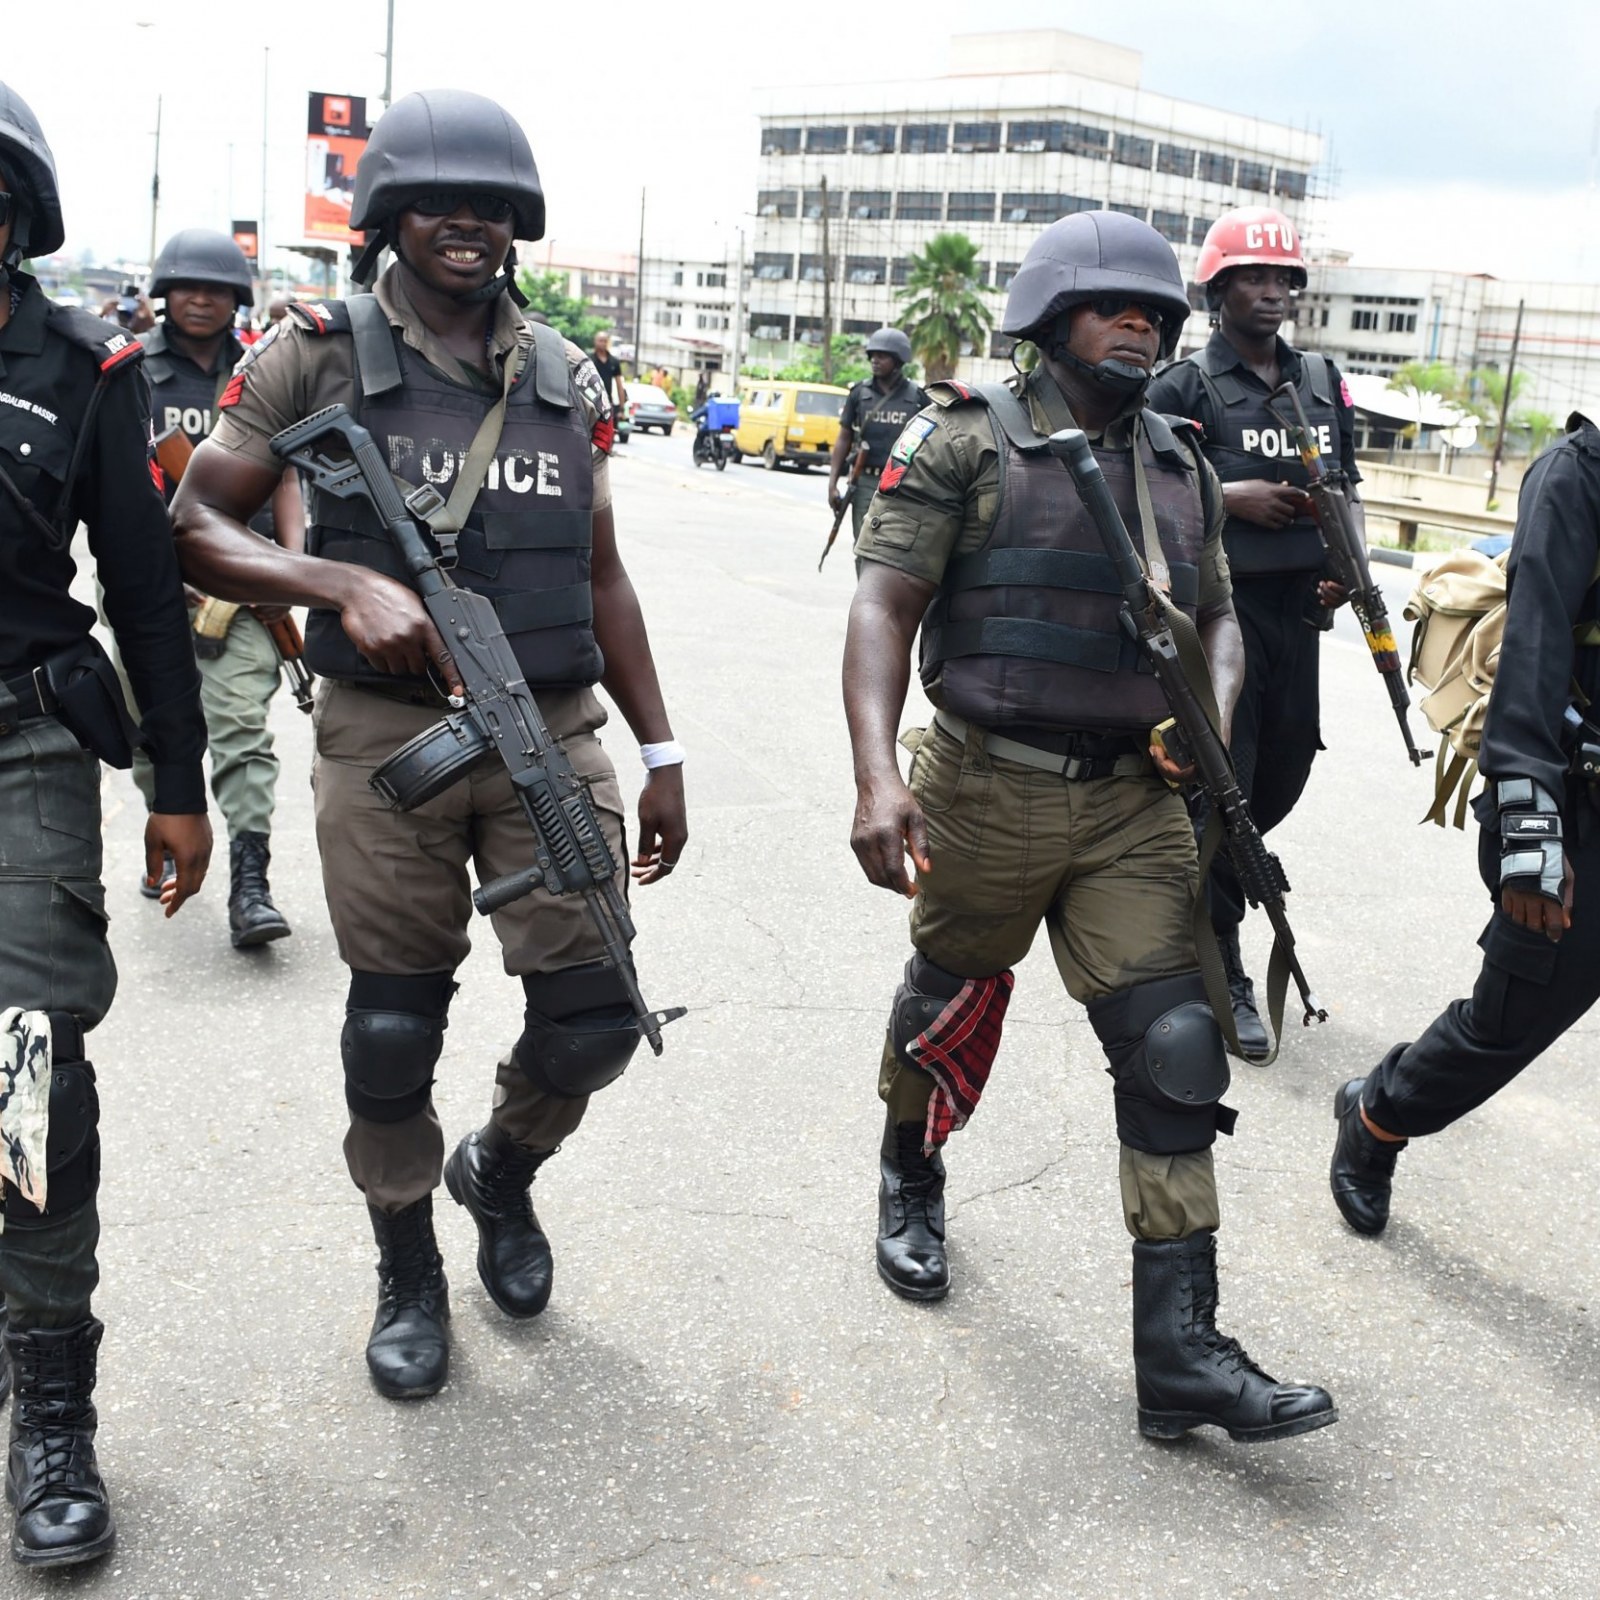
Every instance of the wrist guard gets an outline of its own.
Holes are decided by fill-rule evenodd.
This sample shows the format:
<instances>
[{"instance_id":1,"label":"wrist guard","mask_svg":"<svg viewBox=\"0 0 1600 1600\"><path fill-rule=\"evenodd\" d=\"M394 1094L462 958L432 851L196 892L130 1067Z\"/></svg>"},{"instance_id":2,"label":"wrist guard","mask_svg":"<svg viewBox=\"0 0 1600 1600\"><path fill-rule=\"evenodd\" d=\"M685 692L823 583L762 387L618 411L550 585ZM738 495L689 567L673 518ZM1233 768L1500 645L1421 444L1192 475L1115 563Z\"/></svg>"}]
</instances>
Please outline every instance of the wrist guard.
<instances>
[{"instance_id":1,"label":"wrist guard","mask_svg":"<svg viewBox=\"0 0 1600 1600\"><path fill-rule=\"evenodd\" d=\"M1501 780L1496 787L1502 849L1500 887L1532 892L1561 905L1563 892L1564 864L1562 821L1555 801L1540 785L1529 779Z\"/></svg>"}]
</instances>

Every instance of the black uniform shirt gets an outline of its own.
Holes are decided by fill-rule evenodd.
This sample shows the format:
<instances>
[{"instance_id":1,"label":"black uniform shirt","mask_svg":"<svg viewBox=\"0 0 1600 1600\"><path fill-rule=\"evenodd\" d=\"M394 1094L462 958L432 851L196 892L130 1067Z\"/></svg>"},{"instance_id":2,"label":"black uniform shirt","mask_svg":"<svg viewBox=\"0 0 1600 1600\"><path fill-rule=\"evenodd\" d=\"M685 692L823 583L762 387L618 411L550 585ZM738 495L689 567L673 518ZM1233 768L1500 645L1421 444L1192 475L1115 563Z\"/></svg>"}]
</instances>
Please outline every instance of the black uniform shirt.
<instances>
[{"instance_id":1,"label":"black uniform shirt","mask_svg":"<svg viewBox=\"0 0 1600 1600\"><path fill-rule=\"evenodd\" d=\"M1190 359L1171 364L1154 378L1146 394L1146 404L1156 411L1197 421L1210 434L1217 426L1199 370ZM1352 484L1362 481L1355 454L1354 407L1339 370L1330 360L1328 365L1339 429L1339 463ZM1206 350L1222 370L1235 369L1235 375L1246 387L1259 390L1264 403L1271 391L1218 328L1212 334ZM1275 340L1280 381L1300 384L1303 368L1301 354L1280 338Z\"/></svg>"},{"instance_id":2,"label":"black uniform shirt","mask_svg":"<svg viewBox=\"0 0 1600 1600\"><path fill-rule=\"evenodd\" d=\"M1573 626L1596 615L1594 576L1600 555L1600 429L1585 419L1568 437L1533 463L1522 485L1514 541L1507 571L1508 603L1505 629L1481 743L1480 768L1487 779L1531 778L1560 800L1568 763L1561 742L1562 720L1575 675L1588 696L1596 693L1595 649L1574 650Z\"/></svg>"},{"instance_id":3,"label":"black uniform shirt","mask_svg":"<svg viewBox=\"0 0 1600 1600\"><path fill-rule=\"evenodd\" d=\"M863 433L868 447L866 468L879 473L888 460L889 452L909 421L930 402L920 386L904 376L903 370L894 388L887 393L879 389L874 379L859 381L850 390L841 412L841 427L852 429L858 444Z\"/></svg>"},{"instance_id":4,"label":"black uniform shirt","mask_svg":"<svg viewBox=\"0 0 1600 1600\"><path fill-rule=\"evenodd\" d=\"M80 469L68 522L84 521L106 605L139 704L155 777L155 810L198 814L206 810L201 762L206 736L198 701L199 682L170 526L148 459L150 416L148 388L135 369L110 372ZM45 516L51 518L98 372L94 353L46 325L52 308L33 278L15 275L24 292L11 320L0 331L0 465ZM51 551L6 492L0 489L0 676L14 677L90 635L95 612L69 595L76 568L69 550Z\"/></svg>"}]
</instances>

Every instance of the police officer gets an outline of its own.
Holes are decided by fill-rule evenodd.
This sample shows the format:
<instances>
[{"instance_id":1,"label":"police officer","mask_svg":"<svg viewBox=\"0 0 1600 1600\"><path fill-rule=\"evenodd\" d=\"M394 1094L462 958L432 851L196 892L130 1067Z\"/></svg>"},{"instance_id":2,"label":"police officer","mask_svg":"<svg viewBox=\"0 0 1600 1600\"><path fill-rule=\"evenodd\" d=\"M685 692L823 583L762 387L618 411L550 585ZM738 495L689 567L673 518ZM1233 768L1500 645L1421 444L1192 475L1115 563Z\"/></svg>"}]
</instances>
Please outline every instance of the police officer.
<instances>
[{"instance_id":1,"label":"police officer","mask_svg":"<svg viewBox=\"0 0 1600 1600\"><path fill-rule=\"evenodd\" d=\"M1473 805L1480 826L1479 867L1495 908L1479 940L1484 960L1471 996L1451 1003L1414 1043L1395 1045L1368 1076L1343 1085L1334 1099L1339 1130L1330 1171L1334 1202L1353 1230L1375 1236L1387 1226L1395 1161L1409 1139L1439 1132L1495 1095L1589 1011L1600 996L1600 786L1600 729L1593 709L1600 692L1600 408L1571 416L1566 438L1534 463L1523 484L1507 579L1505 627L1482 735L1479 761L1486 783Z\"/></svg>"},{"instance_id":2,"label":"police officer","mask_svg":"<svg viewBox=\"0 0 1600 1600\"><path fill-rule=\"evenodd\" d=\"M868 447L863 468L849 494L855 538L859 538L863 519L892 446L910 420L929 402L924 389L903 374L912 354L909 339L900 329L885 326L875 331L866 342L865 349L872 372L872 379L860 381L851 388L841 411L840 428L832 449L828 495L831 510L839 512L845 498L840 489L841 478L848 479L858 434Z\"/></svg>"},{"instance_id":3,"label":"police officer","mask_svg":"<svg viewBox=\"0 0 1600 1600\"><path fill-rule=\"evenodd\" d=\"M1084 428L1127 522L1170 569L1172 599L1197 625L1226 725L1242 666L1220 538L1221 502L1190 427L1176 427L1142 404L1152 365L1174 346L1189 308L1175 254L1154 229L1121 213L1089 212L1057 220L1036 239L1010 289L1003 330L1036 346L1039 365L1015 381L976 389L942 382L893 448L856 550L863 566L849 621L843 679L859 789L852 843L869 882L912 896L912 956L892 1006L879 1083L888 1110L882 1147L878 1270L892 1290L911 1299L940 1299L948 1290L941 1145L973 1112L996 1054L1016 964L1045 922L1063 984L1086 1007L1114 1080L1125 1222L1133 1236L1134 1352L1141 1431L1165 1439L1207 1423L1250 1442L1301 1433L1337 1418L1323 1389L1276 1384L1215 1327L1218 1204L1211 1145L1235 1118L1220 1102L1229 1078L1218 1026L1206 1002L1190 928L1198 865L1186 808L1165 780L1181 774L1149 739L1167 708L1119 625L1119 588L1092 519L1045 440L1059 428ZM932 727L914 732L910 787L899 775L893 742L919 623L922 682L937 709Z\"/></svg>"},{"instance_id":4,"label":"police officer","mask_svg":"<svg viewBox=\"0 0 1600 1600\"><path fill-rule=\"evenodd\" d=\"M266 625L286 615L286 608L227 608L219 630L201 622L220 608L212 606L198 612L195 648L200 665L203 706L208 726L212 789L228 829L230 860L229 926L233 948L251 948L289 936L290 926L271 898L268 870L278 764L268 723L269 705L280 683L280 659ZM213 425L216 407L246 346L233 328L235 309L253 304L254 286L247 258L229 235L198 228L181 231L166 242L155 262L150 295L165 302L163 320L142 338L157 435L181 435L192 448L202 442ZM253 530L271 539L279 521L290 543L301 539L301 509L293 472L284 474L271 508L263 508L251 522ZM136 757L134 777L149 806L154 800L149 761ZM140 890L148 899L160 896L160 882L143 877ZM178 484L167 482L169 500Z\"/></svg>"},{"instance_id":5,"label":"police officer","mask_svg":"<svg viewBox=\"0 0 1600 1600\"><path fill-rule=\"evenodd\" d=\"M168 521L148 468L150 414L136 339L87 313L53 306L19 262L61 249L63 222L52 155L31 109L0 83L0 861L0 1118L6 1130L0 1286L9 1320L0 1395L14 1382L7 1494L15 1512L12 1554L22 1564L44 1566L91 1560L110 1549L116 1533L94 1452L96 1356L104 1328L89 1309L97 1280L98 1099L84 1036L106 1015L116 988L101 882L100 759L126 768L141 735L151 755L156 803L144 829L147 866L158 871L164 851L176 864L165 898L169 917L201 886L211 848L201 765L204 737L198 685ZM131 727L110 660L91 636L95 613L69 595L75 567L69 543L82 520L110 619L145 713L141 730ZM28 1140L30 1103L48 1122L42 1146L19 1164L12 1150Z\"/></svg>"},{"instance_id":6,"label":"police officer","mask_svg":"<svg viewBox=\"0 0 1600 1600\"><path fill-rule=\"evenodd\" d=\"M484 880L533 864L535 843L505 770L495 763L408 814L388 810L366 780L397 747L436 722L460 680L380 524L362 503L315 498L309 555L243 537L241 525L278 478L269 436L327 404L348 404L407 485L431 483L448 502L431 526L457 582L491 598L547 721L588 786L614 855L623 852L622 794L595 732L606 719L592 686L601 681L638 738L649 775L640 803L636 881L653 883L672 871L686 840L680 747L673 741L635 592L618 556L606 469L613 417L592 364L546 325L524 323L512 294L513 239L541 237L545 199L525 135L503 108L472 92L430 91L401 99L378 123L358 168L351 225L372 235L357 278L364 278L385 246L396 257L369 295L298 307L248 354L211 439L197 453L173 510L187 574L211 592L309 605L306 659L324 680L317 716L316 818L330 918L351 977L341 1048L351 1124L344 1148L353 1180L365 1193L379 1250L379 1304L366 1356L376 1387L397 1399L432 1394L447 1380L449 1299L431 1215L445 1147L430 1092L470 921L468 860ZM537 893L508 905L493 918L507 968L526 989L526 1031L500 1064L490 1121L458 1143L444 1176L479 1228L478 1272L496 1305L513 1318L537 1315L551 1293L551 1248L528 1199L533 1175L580 1123L591 1093L622 1074L639 1038L583 901Z\"/></svg>"},{"instance_id":7,"label":"police officer","mask_svg":"<svg viewBox=\"0 0 1600 1600\"><path fill-rule=\"evenodd\" d=\"M1234 719L1231 752L1240 783L1263 835L1287 817L1303 792L1320 740L1318 642L1344 592L1324 576L1324 547L1304 488L1308 477L1281 419L1267 405L1269 395L1284 382L1294 382L1323 454L1339 461L1352 485L1361 480L1354 453L1353 409L1339 370L1321 354L1293 350L1278 333L1307 277L1298 236L1287 216L1269 208L1229 211L1210 227L1196 269L1216 326L1205 349L1167 369L1150 385L1151 406L1201 423L1206 456L1222 481L1227 516L1224 537L1247 668ZM1226 968L1240 1047L1247 1059L1264 1059L1271 1047L1241 955L1238 934L1247 903L1226 851L1217 852L1208 881L1211 914ZM1364 511L1355 503L1356 524L1364 527Z\"/></svg>"}]
</instances>

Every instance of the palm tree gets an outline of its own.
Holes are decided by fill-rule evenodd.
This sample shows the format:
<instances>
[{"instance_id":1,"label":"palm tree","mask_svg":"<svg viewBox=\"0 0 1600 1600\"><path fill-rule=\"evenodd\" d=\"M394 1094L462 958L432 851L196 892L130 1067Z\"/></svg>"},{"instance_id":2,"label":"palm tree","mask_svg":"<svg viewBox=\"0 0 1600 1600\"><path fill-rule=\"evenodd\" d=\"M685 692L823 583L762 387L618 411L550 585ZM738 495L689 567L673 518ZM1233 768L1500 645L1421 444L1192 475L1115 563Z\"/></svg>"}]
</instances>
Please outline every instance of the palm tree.
<instances>
[{"instance_id":1,"label":"palm tree","mask_svg":"<svg viewBox=\"0 0 1600 1600\"><path fill-rule=\"evenodd\" d=\"M980 280L979 245L960 233L942 233L932 238L922 252L911 257L907 284L900 296L900 316L915 355L925 368L927 383L949 378L955 373L964 346L982 349L993 319L984 297L996 292Z\"/></svg>"},{"instance_id":2,"label":"palm tree","mask_svg":"<svg viewBox=\"0 0 1600 1600\"><path fill-rule=\"evenodd\" d=\"M1460 374L1447 363L1440 361L1413 361L1404 362L1391 376L1387 388L1412 395L1418 404L1420 415L1420 397L1424 394L1431 394L1459 407L1465 407L1465 384Z\"/></svg>"}]
</instances>

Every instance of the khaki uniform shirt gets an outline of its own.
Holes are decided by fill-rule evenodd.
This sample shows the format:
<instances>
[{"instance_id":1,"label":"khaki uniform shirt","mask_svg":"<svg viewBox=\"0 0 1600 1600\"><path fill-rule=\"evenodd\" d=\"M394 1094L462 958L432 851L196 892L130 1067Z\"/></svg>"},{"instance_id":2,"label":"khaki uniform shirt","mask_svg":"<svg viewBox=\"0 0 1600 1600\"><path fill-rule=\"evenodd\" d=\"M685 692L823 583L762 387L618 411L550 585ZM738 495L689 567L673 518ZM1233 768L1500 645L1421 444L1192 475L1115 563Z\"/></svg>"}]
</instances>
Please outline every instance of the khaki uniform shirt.
<instances>
[{"instance_id":1,"label":"khaki uniform shirt","mask_svg":"<svg viewBox=\"0 0 1600 1600\"><path fill-rule=\"evenodd\" d=\"M986 542L997 512L1000 482L998 449L986 406L954 405L936 400L914 418L891 452L891 462L904 461L906 470L891 493L874 496L855 547L857 558L878 562L938 585L950 561L974 552ZM1211 510L1199 572L1198 618L1202 623L1221 613L1231 602L1231 580L1220 534L1225 518L1221 488L1209 463L1196 457L1196 467L1211 480L1206 498ZM1040 436L1077 425L1058 386L1041 367L1023 378L1022 396ZM1115 420L1103 438L1113 448L1128 448L1135 419L1132 415Z\"/></svg>"}]
</instances>

